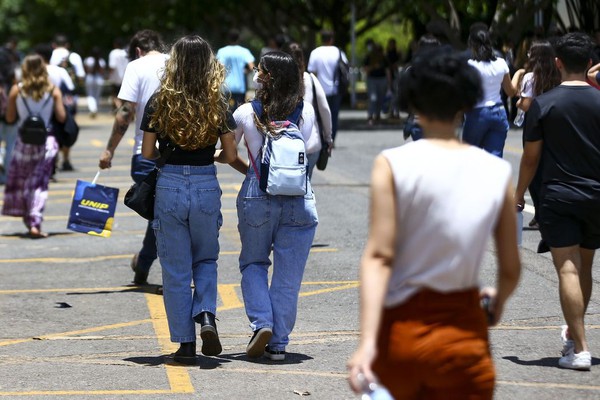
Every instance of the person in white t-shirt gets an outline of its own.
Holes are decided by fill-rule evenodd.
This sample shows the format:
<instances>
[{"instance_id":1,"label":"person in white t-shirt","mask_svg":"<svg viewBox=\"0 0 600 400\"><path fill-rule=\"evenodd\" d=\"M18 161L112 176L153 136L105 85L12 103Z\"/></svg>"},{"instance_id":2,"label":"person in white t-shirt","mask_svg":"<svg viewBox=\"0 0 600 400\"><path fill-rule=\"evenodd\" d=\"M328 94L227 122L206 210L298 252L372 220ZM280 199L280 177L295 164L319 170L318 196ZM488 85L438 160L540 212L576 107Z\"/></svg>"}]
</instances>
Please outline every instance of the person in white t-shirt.
<instances>
[{"instance_id":1,"label":"person in white t-shirt","mask_svg":"<svg viewBox=\"0 0 600 400\"><path fill-rule=\"evenodd\" d=\"M494 325L500 320L506 302L516 287L521 272L516 237L515 205L512 189L510 163L462 142L454 134L464 112L476 104L482 93L478 73L459 54L429 53L425 57L415 61L402 88L410 106L418 115L425 138L383 151L375 160L372 173L369 235L360 267L361 290L360 297L360 344L348 364L351 388L359 394L378 380L396 399L464 398L493 399L495 375L488 339L488 324ZM492 235L495 240L498 262L497 289L489 288L479 289L480 265ZM481 299L489 301L487 317L480 304Z\"/></svg>"},{"instance_id":2,"label":"person in white t-shirt","mask_svg":"<svg viewBox=\"0 0 600 400\"><path fill-rule=\"evenodd\" d=\"M310 53L307 70L316 75L325 92L331 113L332 123L332 135L334 142L337 133L339 110L340 110L343 94L339 92L338 88L339 84L339 79L337 69L340 56L344 62L348 64L348 59L343 51L334 45L334 32L325 30L321 34L322 45L316 48Z\"/></svg>"},{"instance_id":3,"label":"person in white t-shirt","mask_svg":"<svg viewBox=\"0 0 600 400\"><path fill-rule=\"evenodd\" d=\"M143 30L136 33L130 42L129 55L132 60L127 66L120 91L118 96L122 103L116 113L111 135L106 147L99 159L99 167L103 169L110 168L115 151L131 123L135 119L135 140L131 165L131 176L135 182L141 182L154 168L156 162L143 158L141 151L143 132L140 128L141 121L146 104L154 92L158 89L168 55L163 53L163 44L161 36L157 32L150 30ZM141 250L132 257L131 266L135 273L134 283L140 285L146 284L151 265L157 257L156 241L154 232L150 221L149 221Z\"/></svg>"},{"instance_id":4,"label":"person in white t-shirt","mask_svg":"<svg viewBox=\"0 0 600 400\"><path fill-rule=\"evenodd\" d=\"M91 118L95 118L98 111L98 107L100 100L105 79L104 79L106 67L106 62L100 55L100 49L96 46L91 50L91 55L84 60L84 64L86 72L85 84L88 106Z\"/></svg>"},{"instance_id":5,"label":"person in white t-shirt","mask_svg":"<svg viewBox=\"0 0 600 400\"><path fill-rule=\"evenodd\" d=\"M52 44L54 49L50 60L50 64L60 66L66 69L70 76L75 86L74 92L70 102L66 102L67 110L73 117L77 111L77 100L78 88L83 87L85 76L85 71L81 56L77 53L70 50L70 43L65 35L59 34L56 35ZM60 150L62 157L62 171L73 171L74 169L70 160L70 146L61 145Z\"/></svg>"},{"instance_id":6,"label":"person in white t-shirt","mask_svg":"<svg viewBox=\"0 0 600 400\"><path fill-rule=\"evenodd\" d=\"M116 109L121 106L121 102L118 97L118 96L126 68L129 61L127 52L123 47L123 42L121 38L116 38L113 44L114 48L110 52L108 58L109 78L112 89L112 95L114 108Z\"/></svg>"},{"instance_id":7,"label":"person in white t-shirt","mask_svg":"<svg viewBox=\"0 0 600 400\"><path fill-rule=\"evenodd\" d=\"M468 41L473 56L468 62L479 71L483 88L483 98L476 104L475 108L465 114L465 121L463 129L463 140L468 143L481 148L499 157L503 157L503 150L509 126L506 111L503 105L500 91L504 90L508 97L513 97L518 92L511 79L508 66L505 59L495 57L489 33L485 30L471 32Z\"/></svg>"},{"instance_id":8,"label":"person in white t-shirt","mask_svg":"<svg viewBox=\"0 0 600 400\"><path fill-rule=\"evenodd\" d=\"M315 110L316 116L316 122L318 129L314 130L310 137L306 140L306 149L309 167L308 174L309 178L312 178L312 174L319 158L320 152L323 147L328 148L328 153L330 156L333 148L331 113L324 91L319 81L315 75L306 71L306 64L302 47L297 42L291 42L285 46L285 51L290 54L295 59L299 66L303 77L304 89L304 100L312 105Z\"/></svg>"}]
</instances>

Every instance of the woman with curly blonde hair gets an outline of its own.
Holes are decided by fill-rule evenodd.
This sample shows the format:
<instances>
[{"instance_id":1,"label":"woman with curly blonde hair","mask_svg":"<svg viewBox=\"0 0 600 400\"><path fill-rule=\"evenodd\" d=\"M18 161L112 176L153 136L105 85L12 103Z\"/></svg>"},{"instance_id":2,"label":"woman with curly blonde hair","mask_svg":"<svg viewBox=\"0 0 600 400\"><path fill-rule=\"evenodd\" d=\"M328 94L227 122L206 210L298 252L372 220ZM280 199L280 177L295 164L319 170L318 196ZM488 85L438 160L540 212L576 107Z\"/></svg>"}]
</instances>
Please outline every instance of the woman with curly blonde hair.
<instances>
[{"instance_id":1,"label":"woman with curly blonde hair","mask_svg":"<svg viewBox=\"0 0 600 400\"><path fill-rule=\"evenodd\" d=\"M54 159L58 151L58 144L51 127L51 119L54 114L57 121L64 122L66 116L60 90L50 83L45 63L39 55L28 55L22 63L22 82L13 86L9 93L6 115L6 122L10 124L16 122L19 128L30 114L37 114L41 116L47 129L46 141L42 144L33 144L25 143L18 137L12 154L2 210L3 215L22 217L31 238L43 238L48 236L41 231L44 210L48 194L48 185L53 169Z\"/></svg>"},{"instance_id":2,"label":"woman with curly blonde hair","mask_svg":"<svg viewBox=\"0 0 600 400\"><path fill-rule=\"evenodd\" d=\"M215 322L217 291L217 262L219 251L218 233L222 224L221 205L221 191L217 178L214 162L230 163L238 157L233 131L235 125L222 90L225 74L224 67L216 59L208 42L197 35L181 37L173 46L158 91L152 96L147 104L141 124L144 135L141 154L146 158L155 159L167 152L165 165L160 169L156 190L155 218L152 222L156 237L158 253L162 267L164 302L172 341L181 345L173 357L174 361L186 364L196 364L196 337L195 322L201 324L202 354L216 357L222 350ZM222 149L216 150L216 144L220 140ZM194 282L194 290L190 290L190 281Z\"/></svg>"}]
</instances>

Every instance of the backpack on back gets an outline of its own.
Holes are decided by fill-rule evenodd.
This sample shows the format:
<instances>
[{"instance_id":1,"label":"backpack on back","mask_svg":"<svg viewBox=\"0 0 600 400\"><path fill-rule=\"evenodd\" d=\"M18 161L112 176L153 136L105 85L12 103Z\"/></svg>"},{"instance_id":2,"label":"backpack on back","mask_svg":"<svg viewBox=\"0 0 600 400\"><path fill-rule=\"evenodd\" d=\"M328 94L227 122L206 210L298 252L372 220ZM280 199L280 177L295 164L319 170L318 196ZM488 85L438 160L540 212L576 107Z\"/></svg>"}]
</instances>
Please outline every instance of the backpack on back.
<instances>
[{"instance_id":1,"label":"backpack on back","mask_svg":"<svg viewBox=\"0 0 600 400\"><path fill-rule=\"evenodd\" d=\"M263 132L264 138L261 153L260 174L255 164L254 158L250 152L251 161L259 180L259 185L262 190L271 195L297 196L306 195L308 187L308 169L306 151L304 139L298 127L298 123L303 110L303 103L300 103L293 113L284 121L274 121L276 135L272 136ZM256 116L260 119L262 112L262 104L254 99L251 103Z\"/></svg>"},{"instance_id":2,"label":"backpack on back","mask_svg":"<svg viewBox=\"0 0 600 400\"><path fill-rule=\"evenodd\" d=\"M48 130L41 113L44 108L48 103L52 96L50 93L44 102L43 102L39 112L32 113L26 99L19 90L20 95L27 110L28 115L19 128L19 133L21 140L24 144L39 145L45 144L48 134Z\"/></svg>"}]
</instances>

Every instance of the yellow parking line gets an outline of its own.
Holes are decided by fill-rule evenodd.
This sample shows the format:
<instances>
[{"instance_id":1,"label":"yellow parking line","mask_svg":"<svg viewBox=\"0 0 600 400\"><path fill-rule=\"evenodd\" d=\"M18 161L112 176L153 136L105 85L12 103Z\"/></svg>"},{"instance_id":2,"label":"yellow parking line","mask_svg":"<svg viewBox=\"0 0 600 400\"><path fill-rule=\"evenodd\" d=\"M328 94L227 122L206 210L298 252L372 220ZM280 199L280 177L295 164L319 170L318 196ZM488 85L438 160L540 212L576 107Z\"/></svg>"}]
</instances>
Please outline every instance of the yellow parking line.
<instances>
[{"instance_id":1,"label":"yellow parking line","mask_svg":"<svg viewBox=\"0 0 600 400\"><path fill-rule=\"evenodd\" d=\"M75 263L84 263L109 260L126 259L130 259L132 254L126 254L124 255L113 255L89 257L78 257L80 258L71 257L67 258L51 257L25 258L21 259L16 258L8 259L0 259L0 264L7 263L66 263L72 264ZM338 252L338 248L314 248L309 252L314 253ZM240 251L222 251L218 254L222 255L238 255Z\"/></svg>"},{"instance_id":2,"label":"yellow parking line","mask_svg":"<svg viewBox=\"0 0 600 400\"><path fill-rule=\"evenodd\" d=\"M350 284L341 286L337 286L329 288L326 288L308 292L304 292L300 293L300 297L310 296L320 294L333 292L343 290L355 288L359 286L361 284L357 283L352 283L354 284Z\"/></svg>"},{"instance_id":3,"label":"yellow parking line","mask_svg":"<svg viewBox=\"0 0 600 400\"><path fill-rule=\"evenodd\" d=\"M240 300L235 289L235 288L240 286L240 284L218 284L218 292L221 299L224 305L218 309L221 311L231 309L239 308L243 307L243 303Z\"/></svg>"},{"instance_id":4,"label":"yellow parking line","mask_svg":"<svg viewBox=\"0 0 600 400\"><path fill-rule=\"evenodd\" d=\"M152 394L167 394L174 393L170 390L102 390L80 391L72 390L74 391L40 391L18 392L0 392L0 396L72 396L79 396L102 395L129 395Z\"/></svg>"},{"instance_id":5,"label":"yellow parking line","mask_svg":"<svg viewBox=\"0 0 600 400\"><path fill-rule=\"evenodd\" d=\"M49 340L57 337L68 336L72 336L95 332L103 331L105 330L116 329L138 325L150 322L150 319L142 319L144 320L139 320L107 325L101 326L66 332L52 334L40 336L32 338L0 341L0 347L10 345L37 340Z\"/></svg>"},{"instance_id":6,"label":"yellow parking line","mask_svg":"<svg viewBox=\"0 0 600 400\"><path fill-rule=\"evenodd\" d=\"M145 296L155 333L163 354L169 354L175 352L177 348L176 344L172 343L170 339L165 310L162 296L147 294ZM165 363L165 369L172 393L192 393L195 391L186 367L173 365Z\"/></svg>"}]
</instances>

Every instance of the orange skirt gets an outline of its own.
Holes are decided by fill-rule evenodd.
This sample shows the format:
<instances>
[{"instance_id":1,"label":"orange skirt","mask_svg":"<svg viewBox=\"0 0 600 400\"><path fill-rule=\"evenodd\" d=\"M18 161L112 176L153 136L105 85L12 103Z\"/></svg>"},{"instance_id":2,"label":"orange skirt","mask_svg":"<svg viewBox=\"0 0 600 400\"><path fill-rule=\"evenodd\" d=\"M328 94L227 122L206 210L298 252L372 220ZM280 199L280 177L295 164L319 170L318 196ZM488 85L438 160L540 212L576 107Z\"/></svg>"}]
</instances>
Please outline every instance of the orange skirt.
<instances>
[{"instance_id":1,"label":"orange skirt","mask_svg":"<svg viewBox=\"0 0 600 400\"><path fill-rule=\"evenodd\" d=\"M481 308L478 290L473 289L467 291L444 293L427 290L420 291L406 302L394 308L384 310L378 341L378 355L373 365L373 369L382 384L388 388L396 400L409 399L493 399L495 372L489 349L487 324L485 314Z\"/></svg>"}]
</instances>

